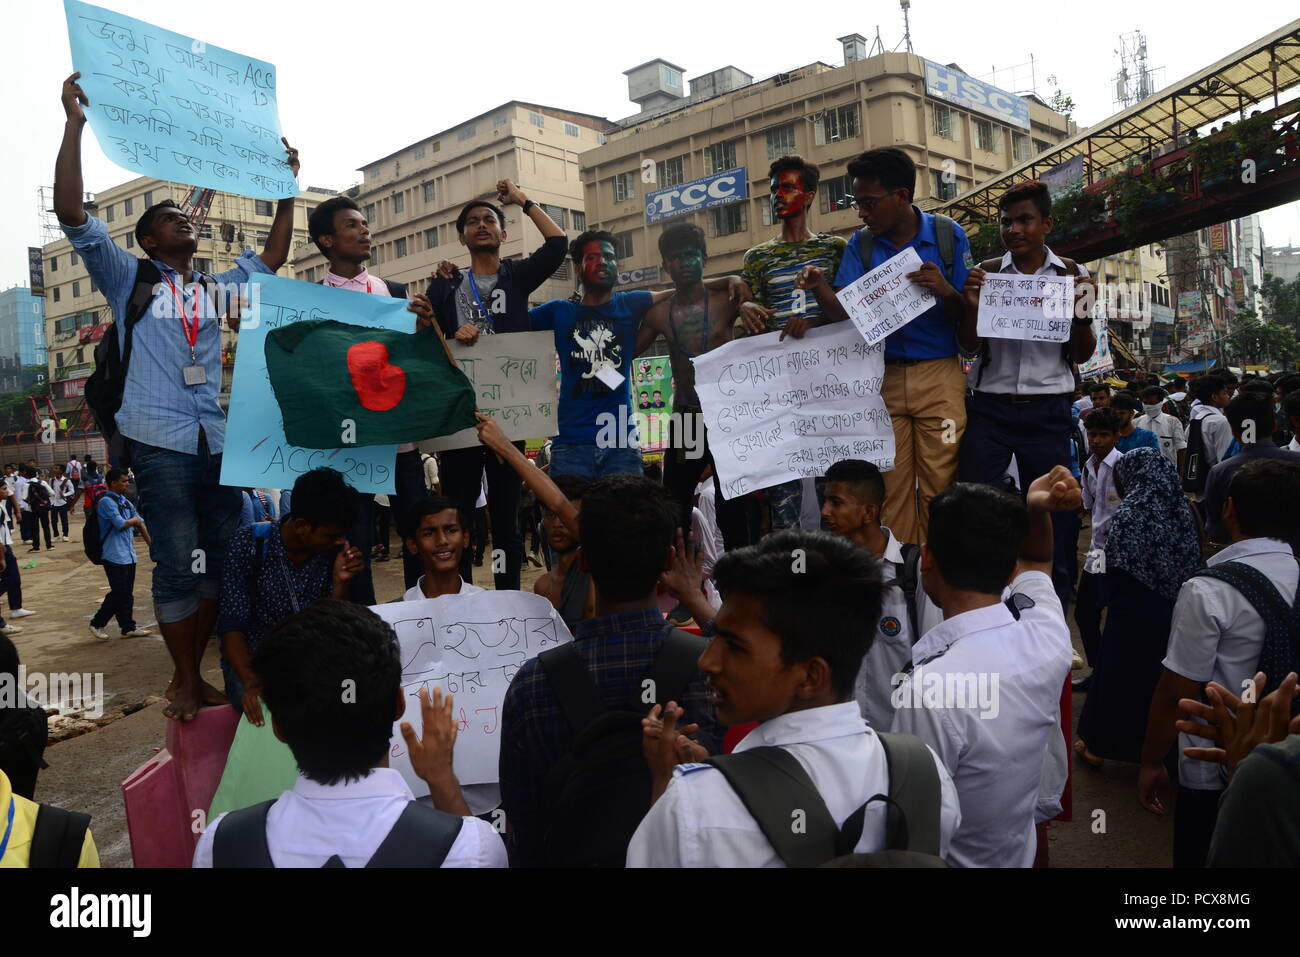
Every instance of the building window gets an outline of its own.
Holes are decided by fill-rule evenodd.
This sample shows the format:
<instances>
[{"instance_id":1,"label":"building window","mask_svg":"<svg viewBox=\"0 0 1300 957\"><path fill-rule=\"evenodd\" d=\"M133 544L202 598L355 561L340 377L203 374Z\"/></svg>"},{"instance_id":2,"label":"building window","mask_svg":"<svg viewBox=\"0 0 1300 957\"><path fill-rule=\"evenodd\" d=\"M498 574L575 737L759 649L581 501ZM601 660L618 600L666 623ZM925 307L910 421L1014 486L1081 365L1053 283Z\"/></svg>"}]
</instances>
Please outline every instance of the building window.
<instances>
[{"instance_id":1,"label":"building window","mask_svg":"<svg viewBox=\"0 0 1300 957\"><path fill-rule=\"evenodd\" d=\"M679 156L659 162L657 170L658 187L662 188L678 185L685 181L685 168L686 156Z\"/></svg>"},{"instance_id":2,"label":"building window","mask_svg":"<svg viewBox=\"0 0 1300 957\"><path fill-rule=\"evenodd\" d=\"M123 209L124 216L130 217L133 213L133 199L128 197L124 200Z\"/></svg>"},{"instance_id":3,"label":"building window","mask_svg":"<svg viewBox=\"0 0 1300 957\"><path fill-rule=\"evenodd\" d=\"M545 128L545 119L544 115L536 112L530 111L529 114L529 121L531 124L541 128Z\"/></svg>"},{"instance_id":4,"label":"building window","mask_svg":"<svg viewBox=\"0 0 1300 957\"><path fill-rule=\"evenodd\" d=\"M212 259L196 257L193 261L193 267L197 272L212 275Z\"/></svg>"},{"instance_id":5,"label":"building window","mask_svg":"<svg viewBox=\"0 0 1300 957\"><path fill-rule=\"evenodd\" d=\"M1014 162L1023 162L1028 160L1031 155L1031 148L1030 139L1026 134L1012 132L1013 158Z\"/></svg>"},{"instance_id":6,"label":"building window","mask_svg":"<svg viewBox=\"0 0 1300 957\"><path fill-rule=\"evenodd\" d=\"M858 104L855 103L825 111L817 120L816 131L819 143L833 143L858 137L860 129Z\"/></svg>"},{"instance_id":7,"label":"building window","mask_svg":"<svg viewBox=\"0 0 1300 957\"><path fill-rule=\"evenodd\" d=\"M708 175L736 168L736 141L731 141L710 145L703 150L704 172Z\"/></svg>"},{"instance_id":8,"label":"building window","mask_svg":"<svg viewBox=\"0 0 1300 957\"><path fill-rule=\"evenodd\" d=\"M440 151L440 141L436 141L431 144L430 151L434 153Z\"/></svg>"},{"instance_id":9,"label":"building window","mask_svg":"<svg viewBox=\"0 0 1300 957\"><path fill-rule=\"evenodd\" d=\"M557 281L570 281L572 278L572 273L570 260L566 258L560 264L550 278Z\"/></svg>"},{"instance_id":10,"label":"building window","mask_svg":"<svg viewBox=\"0 0 1300 957\"><path fill-rule=\"evenodd\" d=\"M376 205L372 203L366 205L364 209L364 215L368 224L372 226L376 225Z\"/></svg>"},{"instance_id":11,"label":"building window","mask_svg":"<svg viewBox=\"0 0 1300 957\"><path fill-rule=\"evenodd\" d=\"M605 145L609 139L605 133L597 133L597 141L598 145Z\"/></svg>"},{"instance_id":12,"label":"building window","mask_svg":"<svg viewBox=\"0 0 1300 957\"><path fill-rule=\"evenodd\" d=\"M435 182L427 182L422 185L423 197L423 201L427 204L435 202L436 196L436 186Z\"/></svg>"},{"instance_id":13,"label":"building window","mask_svg":"<svg viewBox=\"0 0 1300 957\"><path fill-rule=\"evenodd\" d=\"M662 79L665 86L672 88L680 88L681 84L681 73L674 69L665 66L661 66Z\"/></svg>"},{"instance_id":14,"label":"building window","mask_svg":"<svg viewBox=\"0 0 1300 957\"><path fill-rule=\"evenodd\" d=\"M79 264L79 257L75 252L71 252L70 257L71 265L75 267Z\"/></svg>"},{"instance_id":15,"label":"building window","mask_svg":"<svg viewBox=\"0 0 1300 957\"><path fill-rule=\"evenodd\" d=\"M53 289L53 299L55 302L59 302L61 297L60 294L60 289L57 285Z\"/></svg>"},{"instance_id":16,"label":"building window","mask_svg":"<svg viewBox=\"0 0 1300 957\"><path fill-rule=\"evenodd\" d=\"M573 137L580 137L580 129L578 125L568 122L564 122L564 131L566 135Z\"/></svg>"},{"instance_id":17,"label":"building window","mask_svg":"<svg viewBox=\"0 0 1300 957\"><path fill-rule=\"evenodd\" d=\"M424 158L426 154L426 148L422 145L415 148L413 152L413 160L419 160Z\"/></svg>"},{"instance_id":18,"label":"building window","mask_svg":"<svg viewBox=\"0 0 1300 957\"><path fill-rule=\"evenodd\" d=\"M269 238L269 234L266 232L257 232L255 235L255 243L260 247L264 247Z\"/></svg>"},{"instance_id":19,"label":"building window","mask_svg":"<svg viewBox=\"0 0 1300 957\"><path fill-rule=\"evenodd\" d=\"M134 232L128 232L125 237L126 241L126 247L129 249L134 248L135 244L135 239Z\"/></svg>"},{"instance_id":20,"label":"building window","mask_svg":"<svg viewBox=\"0 0 1300 957\"><path fill-rule=\"evenodd\" d=\"M850 207L850 203L847 198L852 193L851 182L852 178L846 174L829 180L823 180L819 185L820 210L822 214L843 210Z\"/></svg>"},{"instance_id":21,"label":"building window","mask_svg":"<svg viewBox=\"0 0 1300 957\"><path fill-rule=\"evenodd\" d=\"M212 224L204 222L198 229L198 238L201 240L209 240L213 239Z\"/></svg>"},{"instance_id":22,"label":"building window","mask_svg":"<svg viewBox=\"0 0 1300 957\"><path fill-rule=\"evenodd\" d=\"M712 225L712 235L717 236L723 236L743 232L746 228L745 216L744 212L745 204L741 203L733 203L727 205L716 207L709 211Z\"/></svg>"},{"instance_id":23,"label":"building window","mask_svg":"<svg viewBox=\"0 0 1300 957\"><path fill-rule=\"evenodd\" d=\"M73 281L72 286L72 294L75 299L81 295L80 290L80 281Z\"/></svg>"},{"instance_id":24,"label":"building window","mask_svg":"<svg viewBox=\"0 0 1300 957\"><path fill-rule=\"evenodd\" d=\"M948 200L954 198L959 192L958 180L954 177L950 177L942 170L933 170L934 196L941 200Z\"/></svg>"},{"instance_id":25,"label":"building window","mask_svg":"<svg viewBox=\"0 0 1300 957\"><path fill-rule=\"evenodd\" d=\"M1053 144L1047 141L1040 140L1035 138L1033 141L1033 149L1035 154L1039 154L1047 151L1052 148Z\"/></svg>"},{"instance_id":26,"label":"building window","mask_svg":"<svg viewBox=\"0 0 1300 957\"><path fill-rule=\"evenodd\" d=\"M585 211L569 210L571 227L574 231L582 232L586 230L586 226Z\"/></svg>"},{"instance_id":27,"label":"building window","mask_svg":"<svg viewBox=\"0 0 1300 957\"><path fill-rule=\"evenodd\" d=\"M976 134L976 140L978 148L987 152L996 152L993 124L989 120L976 119L974 121Z\"/></svg>"},{"instance_id":28,"label":"building window","mask_svg":"<svg viewBox=\"0 0 1300 957\"><path fill-rule=\"evenodd\" d=\"M62 352L56 353L56 368L62 368L64 365L64 358L65 354Z\"/></svg>"},{"instance_id":29,"label":"building window","mask_svg":"<svg viewBox=\"0 0 1300 957\"><path fill-rule=\"evenodd\" d=\"M392 204L394 214L400 214L404 212L404 193L394 193L392 196Z\"/></svg>"},{"instance_id":30,"label":"building window","mask_svg":"<svg viewBox=\"0 0 1300 957\"><path fill-rule=\"evenodd\" d=\"M613 198L615 203L620 203L632 198L636 195L633 172L626 172L613 176Z\"/></svg>"},{"instance_id":31,"label":"building window","mask_svg":"<svg viewBox=\"0 0 1300 957\"><path fill-rule=\"evenodd\" d=\"M113 207L110 203L104 210L104 221L109 223L113 222L115 218Z\"/></svg>"},{"instance_id":32,"label":"building window","mask_svg":"<svg viewBox=\"0 0 1300 957\"><path fill-rule=\"evenodd\" d=\"M395 258L402 258L406 256L407 252L407 240L403 238L396 239L394 248Z\"/></svg>"},{"instance_id":33,"label":"building window","mask_svg":"<svg viewBox=\"0 0 1300 957\"><path fill-rule=\"evenodd\" d=\"M383 246L381 244L377 244L372 247L371 265L377 265L381 263L383 258L382 254L383 250Z\"/></svg>"},{"instance_id":34,"label":"building window","mask_svg":"<svg viewBox=\"0 0 1300 957\"><path fill-rule=\"evenodd\" d=\"M153 205L152 198L153 194L152 191L146 191L143 198L143 202L146 210Z\"/></svg>"},{"instance_id":35,"label":"building window","mask_svg":"<svg viewBox=\"0 0 1300 957\"><path fill-rule=\"evenodd\" d=\"M938 137L946 139L954 139L953 128L953 114L951 108L945 104L933 103L932 108L932 131Z\"/></svg>"},{"instance_id":36,"label":"building window","mask_svg":"<svg viewBox=\"0 0 1300 957\"><path fill-rule=\"evenodd\" d=\"M760 220L763 226L773 226L775 221L773 206L770 197L764 196L757 200L760 212Z\"/></svg>"},{"instance_id":37,"label":"building window","mask_svg":"<svg viewBox=\"0 0 1300 957\"><path fill-rule=\"evenodd\" d=\"M425 243L425 248L430 250L436 248L438 244L438 226L428 228L424 231Z\"/></svg>"},{"instance_id":38,"label":"building window","mask_svg":"<svg viewBox=\"0 0 1300 957\"><path fill-rule=\"evenodd\" d=\"M75 363L79 365L85 362L84 353L84 347L79 347L75 354Z\"/></svg>"},{"instance_id":39,"label":"building window","mask_svg":"<svg viewBox=\"0 0 1300 957\"><path fill-rule=\"evenodd\" d=\"M57 256L53 256L50 260L50 272L57 271L58 267L58 260Z\"/></svg>"},{"instance_id":40,"label":"building window","mask_svg":"<svg viewBox=\"0 0 1300 957\"><path fill-rule=\"evenodd\" d=\"M566 212L565 208L553 205L543 203L539 204L545 213L562 229L566 229Z\"/></svg>"},{"instance_id":41,"label":"building window","mask_svg":"<svg viewBox=\"0 0 1300 957\"><path fill-rule=\"evenodd\" d=\"M629 259L633 256L633 233L621 233L615 235L615 251L616 259L621 261Z\"/></svg>"},{"instance_id":42,"label":"building window","mask_svg":"<svg viewBox=\"0 0 1300 957\"><path fill-rule=\"evenodd\" d=\"M273 214L272 207L272 203L268 200L254 200L255 206L255 214L258 216L270 216Z\"/></svg>"},{"instance_id":43,"label":"building window","mask_svg":"<svg viewBox=\"0 0 1300 957\"><path fill-rule=\"evenodd\" d=\"M464 141L476 136L476 126L472 124L458 131L457 136L458 141Z\"/></svg>"},{"instance_id":44,"label":"building window","mask_svg":"<svg viewBox=\"0 0 1300 957\"><path fill-rule=\"evenodd\" d=\"M795 124L787 124L766 132L767 156L769 160L774 160L782 156L796 153Z\"/></svg>"},{"instance_id":45,"label":"building window","mask_svg":"<svg viewBox=\"0 0 1300 957\"><path fill-rule=\"evenodd\" d=\"M365 178L371 180L378 179L380 175L380 168L377 167L372 169L366 170Z\"/></svg>"},{"instance_id":46,"label":"building window","mask_svg":"<svg viewBox=\"0 0 1300 957\"><path fill-rule=\"evenodd\" d=\"M493 117L493 127L495 128L503 126L507 124L509 120L508 114L501 114Z\"/></svg>"}]
</instances>

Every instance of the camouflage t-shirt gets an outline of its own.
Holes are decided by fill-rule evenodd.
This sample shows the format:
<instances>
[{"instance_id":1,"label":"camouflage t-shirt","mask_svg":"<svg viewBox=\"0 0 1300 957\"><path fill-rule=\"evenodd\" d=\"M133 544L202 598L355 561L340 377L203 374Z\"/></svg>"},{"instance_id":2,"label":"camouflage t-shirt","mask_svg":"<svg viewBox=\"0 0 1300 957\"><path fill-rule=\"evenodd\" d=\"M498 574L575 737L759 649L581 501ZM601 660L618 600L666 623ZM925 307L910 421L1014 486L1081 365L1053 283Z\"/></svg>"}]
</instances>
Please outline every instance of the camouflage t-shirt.
<instances>
[{"instance_id":1,"label":"camouflage t-shirt","mask_svg":"<svg viewBox=\"0 0 1300 957\"><path fill-rule=\"evenodd\" d=\"M795 281L800 270L805 266L812 265L820 267L831 282L838 270L847 242L841 237L820 233L807 240L792 243L775 238L749 249L744 258L742 276L749 285L758 304L781 314L769 323L769 330L783 329L795 302ZM821 318L821 310L814 296L806 292L804 315L810 319Z\"/></svg>"}]
</instances>

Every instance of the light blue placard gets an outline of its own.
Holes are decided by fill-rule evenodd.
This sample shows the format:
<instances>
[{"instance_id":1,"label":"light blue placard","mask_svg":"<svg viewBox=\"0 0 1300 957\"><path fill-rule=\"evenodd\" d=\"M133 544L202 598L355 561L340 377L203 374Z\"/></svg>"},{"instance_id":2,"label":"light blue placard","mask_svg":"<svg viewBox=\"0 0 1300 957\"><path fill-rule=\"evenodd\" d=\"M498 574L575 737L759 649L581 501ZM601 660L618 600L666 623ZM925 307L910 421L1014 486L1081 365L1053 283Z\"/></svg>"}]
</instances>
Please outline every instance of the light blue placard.
<instances>
[{"instance_id":1,"label":"light blue placard","mask_svg":"<svg viewBox=\"0 0 1300 957\"><path fill-rule=\"evenodd\" d=\"M297 195L298 185L286 162L277 109L275 68L270 64L77 0L65 0L73 65L90 104L84 110L101 147L113 162L139 175L268 199Z\"/></svg>"},{"instance_id":2,"label":"light blue placard","mask_svg":"<svg viewBox=\"0 0 1300 957\"><path fill-rule=\"evenodd\" d=\"M240 328L233 376L221 476L222 485L243 487L290 488L301 473L323 465L340 471L352 486L362 493L394 493L396 445L343 448L337 450L303 449L288 444L265 362L265 345L268 331L304 319L334 319L345 323L414 333L416 321L405 300L344 290L265 274L253 274L249 286L250 304Z\"/></svg>"}]
</instances>

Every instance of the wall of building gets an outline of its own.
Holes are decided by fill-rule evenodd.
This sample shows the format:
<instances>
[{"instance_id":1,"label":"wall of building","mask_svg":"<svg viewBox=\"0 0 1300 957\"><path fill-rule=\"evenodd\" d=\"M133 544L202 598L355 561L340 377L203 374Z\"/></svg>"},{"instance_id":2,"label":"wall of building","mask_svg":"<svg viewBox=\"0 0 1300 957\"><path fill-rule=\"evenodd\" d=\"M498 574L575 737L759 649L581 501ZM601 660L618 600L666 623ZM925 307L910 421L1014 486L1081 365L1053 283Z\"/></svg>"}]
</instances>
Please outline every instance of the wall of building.
<instances>
[{"instance_id":1,"label":"wall of building","mask_svg":"<svg viewBox=\"0 0 1300 957\"><path fill-rule=\"evenodd\" d=\"M0 292L0 393L27 391L44 381L48 374L44 319L44 299L31 295L30 288L14 287Z\"/></svg>"}]
</instances>

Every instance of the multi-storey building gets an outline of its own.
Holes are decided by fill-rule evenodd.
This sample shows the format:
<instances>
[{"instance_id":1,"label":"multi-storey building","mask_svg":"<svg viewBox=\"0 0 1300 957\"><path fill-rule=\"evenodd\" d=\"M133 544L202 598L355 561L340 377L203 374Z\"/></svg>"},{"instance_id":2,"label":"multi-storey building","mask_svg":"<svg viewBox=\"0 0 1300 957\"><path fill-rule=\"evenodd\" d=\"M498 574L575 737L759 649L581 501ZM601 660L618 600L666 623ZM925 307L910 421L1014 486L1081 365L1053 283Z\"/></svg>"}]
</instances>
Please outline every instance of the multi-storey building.
<instances>
[{"instance_id":1,"label":"multi-storey building","mask_svg":"<svg viewBox=\"0 0 1300 957\"><path fill-rule=\"evenodd\" d=\"M29 287L14 287L0 292L0 393L25 392L44 382L48 374L44 322L44 299L33 295Z\"/></svg>"}]
</instances>

